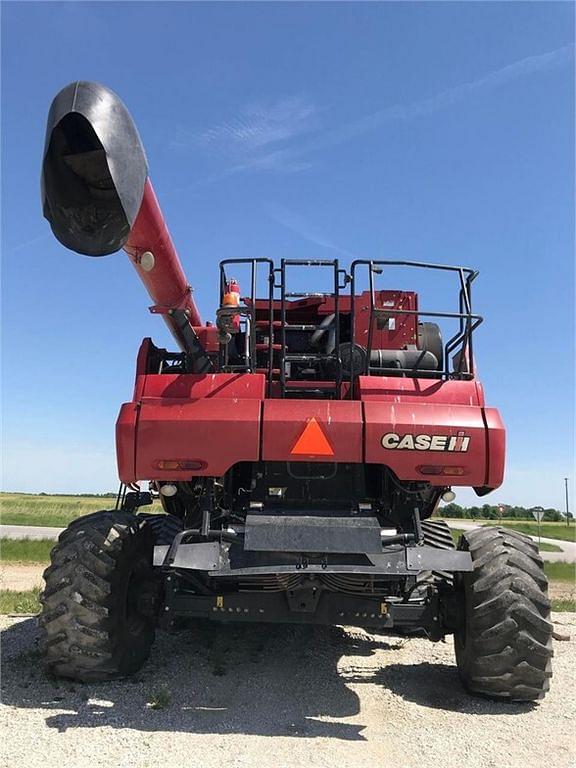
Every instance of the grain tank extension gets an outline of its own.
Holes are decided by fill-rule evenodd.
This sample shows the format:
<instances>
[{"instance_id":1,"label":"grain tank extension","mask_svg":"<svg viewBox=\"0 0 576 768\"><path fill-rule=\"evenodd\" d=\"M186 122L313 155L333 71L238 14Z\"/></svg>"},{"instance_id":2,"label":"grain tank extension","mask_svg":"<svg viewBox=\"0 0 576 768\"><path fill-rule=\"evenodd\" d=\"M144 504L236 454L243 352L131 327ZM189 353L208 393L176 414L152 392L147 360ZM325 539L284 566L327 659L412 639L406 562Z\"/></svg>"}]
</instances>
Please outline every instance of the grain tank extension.
<instances>
[{"instance_id":1,"label":"grain tank extension","mask_svg":"<svg viewBox=\"0 0 576 768\"><path fill-rule=\"evenodd\" d=\"M74 82L56 95L49 113L42 172L42 208L56 238L68 249L96 258L124 249L151 298L151 311L162 316L174 337L176 350L164 350L145 338L138 353L133 398L121 406L116 433L120 491L116 508L79 518L62 534L47 571L41 619L46 664L58 676L98 681L132 673L146 661L157 626L170 626L178 619L203 617L218 621L294 622L355 625L381 632L426 633L434 642L453 633L460 676L470 692L515 700L541 699L550 684L551 628L542 560L529 538L494 526L464 533L456 548L446 524L435 516L441 499L449 500L459 487L472 487L481 496L500 486L504 472L505 431L497 410L486 405L475 367L472 342L482 319L472 309L472 285L478 273L466 267L366 258L344 266L334 259L226 259L220 263L215 313L203 323L152 187L141 140L127 109L113 91L92 82ZM448 312L420 302L417 292L394 287L397 272L445 276L454 283L454 311ZM140 510L157 497L164 513L146 514ZM192 252L188 262L200 269L202 255Z\"/></svg>"}]
</instances>

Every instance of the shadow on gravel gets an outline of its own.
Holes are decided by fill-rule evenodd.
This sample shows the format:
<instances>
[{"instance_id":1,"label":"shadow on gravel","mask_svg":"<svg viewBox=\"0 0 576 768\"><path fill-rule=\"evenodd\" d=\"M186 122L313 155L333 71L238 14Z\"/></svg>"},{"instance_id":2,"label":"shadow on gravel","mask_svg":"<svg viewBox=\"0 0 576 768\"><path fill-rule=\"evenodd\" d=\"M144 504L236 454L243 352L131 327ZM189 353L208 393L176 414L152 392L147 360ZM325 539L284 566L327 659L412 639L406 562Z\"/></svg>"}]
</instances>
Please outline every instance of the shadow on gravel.
<instances>
[{"instance_id":1,"label":"shadow on gravel","mask_svg":"<svg viewBox=\"0 0 576 768\"><path fill-rule=\"evenodd\" d=\"M458 674L456 666L442 663L432 664L426 662L419 664L391 664L377 673L374 680L404 699L423 706L446 711L479 715L523 715L539 706L531 702L521 703L500 702L470 695L463 687Z\"/></svg>"},{"instance_id":2,"label":"shadow on gravel","mask_svg":"<svg viewBox=\"0 0 576 768\"><path fill-rule=\"evenodd\" d=\"M406 642L396 638L376 639L360 633L348 633L337 627L317 627L297 625L217 624L201 622L176 634L159 633L149 662L137 676L122 681L84 684L49 677L42 669L35 619L26 619L11 626L2 635L2 701L12 707L45 710L47 726L59 730L103 726L121 729L130 728L145 732L164 731L222 735L235 733L270 736L317 737L362 741L365 725L341 722L360 713L360 699L348 684L379 684L402 698L424 706L474 714L524 714L528 709L470 698L461 687L455 667L443 664L392 664L377 672L369 663L365 667L346 662L346 657L371 657L378 649L393 653L400 650Z\"/></svg>"}]
</instances>

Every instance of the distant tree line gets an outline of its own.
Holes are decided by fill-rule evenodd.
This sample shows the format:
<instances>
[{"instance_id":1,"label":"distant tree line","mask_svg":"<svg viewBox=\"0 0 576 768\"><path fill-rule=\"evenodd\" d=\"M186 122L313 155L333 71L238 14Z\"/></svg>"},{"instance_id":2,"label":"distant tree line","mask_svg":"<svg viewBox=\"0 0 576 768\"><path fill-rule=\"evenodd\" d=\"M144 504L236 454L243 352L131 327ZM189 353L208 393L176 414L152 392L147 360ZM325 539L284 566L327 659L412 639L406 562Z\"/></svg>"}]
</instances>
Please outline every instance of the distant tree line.
<instances>
[{"instance_id":1,"label":"distant tree line","mask_svg":"<svg viewBox=\"0 0 576 768\"><path fill-rule=\"evenodd\" d=\"M117 492L98 493L61 493L53 494L42 492L38 494L20 494L23 495L36 495L48 497L53 496L63 497L84 498L114 498L117 496Z\"/></svg>"},{"instance_id":2,"label":"distant tree line","mask_svg":"<svg viewBox=\"0 0 576 768\"><path fill-rule=\"evenodd\" d=\"M507 505L492 505L486 504L479 506L464 507L454 503L450 503L441 507L439 511L441 516L448 518L469 518L534 520L534 517L530 509L519 506ZM543 515L542 520L549 522L557 522L566 520L565 515L553 508L545 508Z\"/></svg>"}]
</instances>

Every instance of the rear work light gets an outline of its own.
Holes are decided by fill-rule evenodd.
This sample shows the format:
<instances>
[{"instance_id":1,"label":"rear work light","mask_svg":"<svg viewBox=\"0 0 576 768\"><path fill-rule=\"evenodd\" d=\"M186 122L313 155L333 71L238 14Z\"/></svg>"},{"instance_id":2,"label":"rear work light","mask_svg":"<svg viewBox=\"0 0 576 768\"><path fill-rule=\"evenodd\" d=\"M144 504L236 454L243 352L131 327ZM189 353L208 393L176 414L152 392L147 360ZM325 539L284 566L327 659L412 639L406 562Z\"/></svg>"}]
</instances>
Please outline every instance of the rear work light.
<instances>
[{"instance_id":1,"label":"rear work light","mask_svg":"<svg viewBox=\"0 0 576 768\"><path fill-rule=\"evenodd\" d=\"M163 459L155 462L156 469L157 468L164 471L180 471L201 470L207 468L207 462L200 460L178 459L180 460L172 459Z\"/></svg>"},{"instance_id":2,"label":"rear work light","mask_svg":"<svg viewBox=\"0 0 576 768\"><path fill-rule=\"evenodd\" d=\"M461 466L426 465L422 465L416 468L423 475L432 475L455 476L462 476L466 474L466 469Z\"/></svg>"}]
</instances>

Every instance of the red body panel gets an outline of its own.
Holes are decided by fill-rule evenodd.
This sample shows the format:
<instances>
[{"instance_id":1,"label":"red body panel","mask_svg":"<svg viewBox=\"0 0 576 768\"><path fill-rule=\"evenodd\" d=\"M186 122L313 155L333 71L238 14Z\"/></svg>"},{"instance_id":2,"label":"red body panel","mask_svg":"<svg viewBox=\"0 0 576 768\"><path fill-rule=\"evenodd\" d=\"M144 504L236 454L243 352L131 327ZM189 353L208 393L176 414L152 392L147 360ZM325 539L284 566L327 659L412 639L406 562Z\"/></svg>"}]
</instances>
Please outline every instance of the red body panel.
<instances>
[{"instance_id":1,"label":"red body panel","mask_svg":"<svg viewBox=\"0 0 576 768\"><path fill-rule=\"evenodd\" d=\"M136 474L138 478L157 479L185 479L192 475L221 476L235 463L241 461L258 461L260 448L260 418L261 404L259 400L251 400L216 398L205 398L195 400L171 398L154 402L146 399L141 406L137 426L136 461ZM161 460L198 462L201 466L193 472L189 470L180 471L159 469L158 464Z\"/></svg>"},{"instance_id":2,"label":"red body panel","mask_svg":"<svg viewBox=\"0 0 576 768\"><path fill-rule=\"evenodd\" d=\"M440 381L435 379L395 377L358 376L358 397L364 401L373 401L399 403L426 403L480 406L484 405L483 393L475 381Z\"/></svg>"},{"instance_id":3,"label":"red body panel","mask_svg":"<svg viewBox=\"0 0 576 768\"><path fill-rule=\"evenodd\" d=\"M220 373L218 374L176 374L148 375L143 377L144 381L140 390L143 398L182 398L187 399L218 398L260 400L264 400L265 384L265 378L263 374Z\"/></svg>"},{"instance_id":4,"label":"red body panel","mask_svg":"<svg viewBox=\"0 0 576 768\"><path fill-rule=\"evenodd\" d=\"M498 487L502 482L504 467L505 432L498 411L483 407L482 389L473 381L445 381L391 377L359 377L356 400L297 400L265 399L265 378L263 374L145 375L139 366L135 391L136 402L123 405L117 424L117 452L121 481L186 479L193 476L220 476L239 461L325 461L386 464L402 480L422 480L438 486ZM333 455L292 453L310 419L314 418L333 451ZM195 461L202 465L193 470L164 470L157 467L160 460ZM422 466L462 468L462 474L451 476L421 473ZM433 438L434 444L423 448L418 435ZM383 445L384 435L391 435L392 448ZM407 434L408 447L400 445Z\"/></svg>"},{"instance_id":5,"label":"red body panel","mask_svg":"<svg viewBox=\"0 0 576 768\"><path fill-rule=\"evenodd\" d=\"M352 401L268 400L264 403L263 416L263 428L262 461L328 461L361 463L362 459L362 422L361 403ZM333 455L322 455L291 453L309 421L314 418L327 439L333 451Z\"/></svg>"},{"instance_id":6,"label":"red body panel","mask_svg":"<svg viewBox=\"0 0 576 768\"><path fill-rule=\"evenodd\" d=\"M417 315L396 315L389 319L382 318L382 323L375 323L373 330L372 349L401 349L408 345L415 345L417 341ZM389 309L392 315L394 310L418 310L418 296L413 292L383 290L375 292L375 307ZM357 299L354 342L366 347L369 334L370 316L370 306L369 295L367 291Z\"/></svg>"},{"instance_id":7,"label":"red body panel","mask_svg":"<svg viewBox=\"0 0 576 768\"><path fill-rule=\"evenodd\" d=\"M506 442L505 433L505 428L499 413L496 409L490 408L485 408L484 413L488 438L487 441L488 471L485 485L490 488L497 488L502 484L504 476L505 460L505 446Z\"/></svg>"},{"instance_id":8,"label":"red body panel","mask_svg":"<svg viewBox=\"0 0 576 768\"><path fill-rule=\"evenodd\" d=\"M365 402L364 407L366 453L366 462L384 464L391 468L401 480L426 480L435 485L447 485L447 477L442 475L426 475L420 471L419 467L432 465L437 466L464 467L464 475L449 477L450 485L485 486L486 470L485 429L482 409L474 406L428 403L391 403ZM463 431L465 436L470 438L466 452L441 450L427 450L387 448L382 445L383 436L390 433L399 437L425 435L456 437Z\"/></svg>"}]
</instances>

